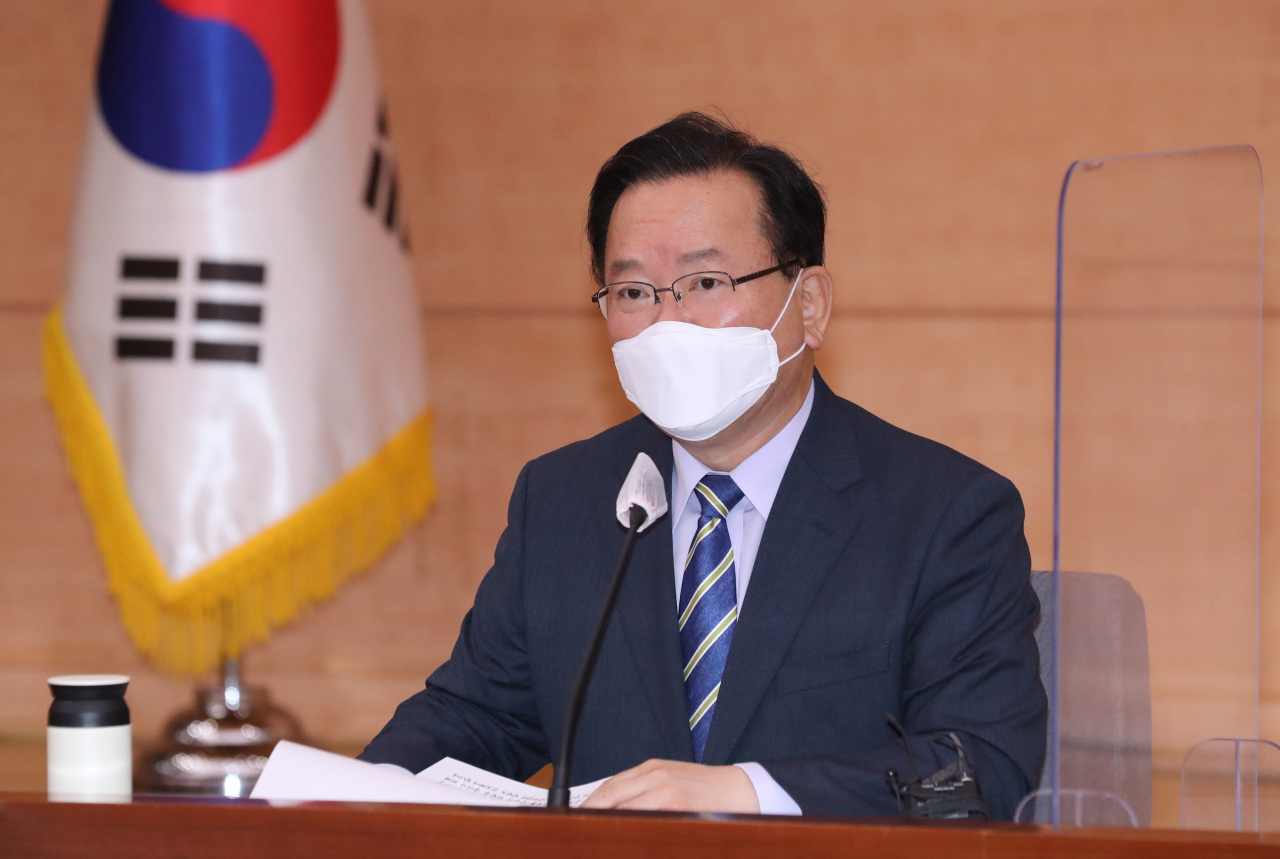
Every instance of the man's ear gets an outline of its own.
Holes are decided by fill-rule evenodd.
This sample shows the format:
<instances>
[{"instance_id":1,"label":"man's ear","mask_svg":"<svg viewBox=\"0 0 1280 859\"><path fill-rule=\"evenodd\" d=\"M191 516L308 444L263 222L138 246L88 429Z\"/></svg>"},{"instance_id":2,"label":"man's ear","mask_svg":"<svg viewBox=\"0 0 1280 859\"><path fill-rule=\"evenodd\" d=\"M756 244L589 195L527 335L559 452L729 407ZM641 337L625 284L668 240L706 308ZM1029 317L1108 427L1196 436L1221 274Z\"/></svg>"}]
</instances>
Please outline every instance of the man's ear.
<instances>
[{"instance_id":1,"label":"man's ear","mask_svg":"<svg viewBox=\"0 0 1280 859\"><path fill-rule=\"evenodd\" d=\"M830 317L833 298L833 283L828 271L823 265L804 268L797 290L800 298L805 344L809 349L816 351L823 345L825 333Z\"/></svg>"}]
</instances>

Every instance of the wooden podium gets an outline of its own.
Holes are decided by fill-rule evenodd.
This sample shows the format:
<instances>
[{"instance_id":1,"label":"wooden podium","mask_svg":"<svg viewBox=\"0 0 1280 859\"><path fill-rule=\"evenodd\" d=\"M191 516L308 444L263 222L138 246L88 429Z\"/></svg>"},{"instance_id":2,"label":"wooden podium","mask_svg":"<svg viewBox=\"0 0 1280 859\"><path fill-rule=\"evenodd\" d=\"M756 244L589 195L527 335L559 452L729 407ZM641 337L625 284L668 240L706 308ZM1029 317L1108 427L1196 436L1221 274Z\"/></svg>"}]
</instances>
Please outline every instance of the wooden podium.
<instances>
[{"instance_id":1,"label":"wooden podium","mask_svg":"<svg viewBox=\"0 0 1280 859\"><path fill-rule=\"evenodd\" d=\"M1057 834L1043 827L941 823L649 813L589 812L552 813L531 809L460 808L451 806L312 803L280 808L256 801L139 796L130 804L51 803L43 794L0 794L0 857L153 857L311 859L330 857L409 857L559 859L586 857L681 859L685 857L894 857L966 859L973 857L1090 857L1233 857L1280 856L1280 835L1117 829L1073 829Z\"/></svg>"}]
</instances>

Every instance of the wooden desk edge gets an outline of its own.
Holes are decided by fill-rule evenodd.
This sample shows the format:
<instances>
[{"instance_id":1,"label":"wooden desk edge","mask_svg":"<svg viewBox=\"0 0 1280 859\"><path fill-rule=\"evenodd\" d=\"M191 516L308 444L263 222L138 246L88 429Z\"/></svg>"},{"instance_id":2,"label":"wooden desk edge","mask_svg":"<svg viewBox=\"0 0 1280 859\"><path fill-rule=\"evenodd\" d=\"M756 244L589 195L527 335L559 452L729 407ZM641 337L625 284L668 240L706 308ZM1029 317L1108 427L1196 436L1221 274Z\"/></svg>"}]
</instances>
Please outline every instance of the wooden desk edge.
<instances>
[{"instance_id":1,"label":"wooden desk edge","mask_svg":"<svg viewBox=\"0 0 1280 859\"><path fill-rule=\"evenodd\" d=\"M1071 829L1056 834L1044 826L899 821L621 812L549 813L539 809L505 809L405 804L308 803L280 807L252 801L140 797L130 804L56 803L41 794L0 794L0 856L47 856L212 857L269 855L274 859L357 855L406 856L445 851L454 859L519 854L524 859L596 855L675 858L686 856L733 855L735 859L780 855L849 857L851 850L870 856L1018 857L1053 857L1280 856L1280 836L1273 834L1114 829Z\"/></svg>"}]
</instances>

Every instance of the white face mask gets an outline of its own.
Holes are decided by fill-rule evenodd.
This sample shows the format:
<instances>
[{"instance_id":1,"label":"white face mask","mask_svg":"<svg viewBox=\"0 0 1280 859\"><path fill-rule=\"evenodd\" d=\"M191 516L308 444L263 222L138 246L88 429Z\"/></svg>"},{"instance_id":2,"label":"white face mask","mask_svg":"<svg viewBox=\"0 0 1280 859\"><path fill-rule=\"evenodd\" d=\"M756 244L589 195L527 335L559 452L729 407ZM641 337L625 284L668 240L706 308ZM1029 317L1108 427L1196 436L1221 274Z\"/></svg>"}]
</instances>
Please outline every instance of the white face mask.
<instances>
[{"instance_id":1,"label":"white face mask","mask_svg":"<svg viewBox=\"0 0 1280 859\"><path fill-rule=\"evenodd\" d=\"M709 328L678 321L659 321L634 337L614 344L612 350L620 382L629 399L660 428L673 437L688 441L704 440L718 434L754 405L775 380L779 367L802 353L805 343L781 362L772 333L787 309L803 272L803 268L796 278L782 310L770 330L747 327Z\"/></svg>"}]
</instances>

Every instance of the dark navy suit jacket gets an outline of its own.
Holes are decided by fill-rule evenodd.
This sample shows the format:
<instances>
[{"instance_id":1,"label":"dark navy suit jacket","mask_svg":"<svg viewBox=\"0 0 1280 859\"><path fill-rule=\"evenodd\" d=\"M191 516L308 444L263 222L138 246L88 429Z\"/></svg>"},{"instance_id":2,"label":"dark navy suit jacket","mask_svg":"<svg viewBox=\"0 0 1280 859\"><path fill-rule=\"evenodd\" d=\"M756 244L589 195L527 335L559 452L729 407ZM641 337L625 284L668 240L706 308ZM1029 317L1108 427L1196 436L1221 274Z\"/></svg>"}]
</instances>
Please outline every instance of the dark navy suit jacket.
<instances>
[{"instance_id":1,"label":"dark navy suit jacket","mask_svg":"<svg viewBox=\"0 0 1280 859\"><path fill-rule=\"evenodd\" d=\"M996 817L1010 818L1017 802L1036 784L1044 753L1047 710L1032 630L1037 614L1019 494L1008 480L952 450L894 427L837 396L818 377L813 410L775 498L742 607L704 755L704 764L759 761L807 814L896 814L896 803L885 783L885 769L909 772L904 745L885 722L892 712L909 732L922 776L955 759L932 738L935 731L955 731L965 744ZM625 533L615 517L615 496L638 451L647 452L671 486L671 440L641 416L528 463L515 485L506 528L449 660L428 678L425 690L406 700L361 756L364 760L395 763L417 771L447 755L513 778L525 779L556 755L566 701ZM641 534L586 700L574 755L574 784L606 777L651 758L694 759L682 683L670 521L665 517Z\"/></svg>"}]
</instances>

